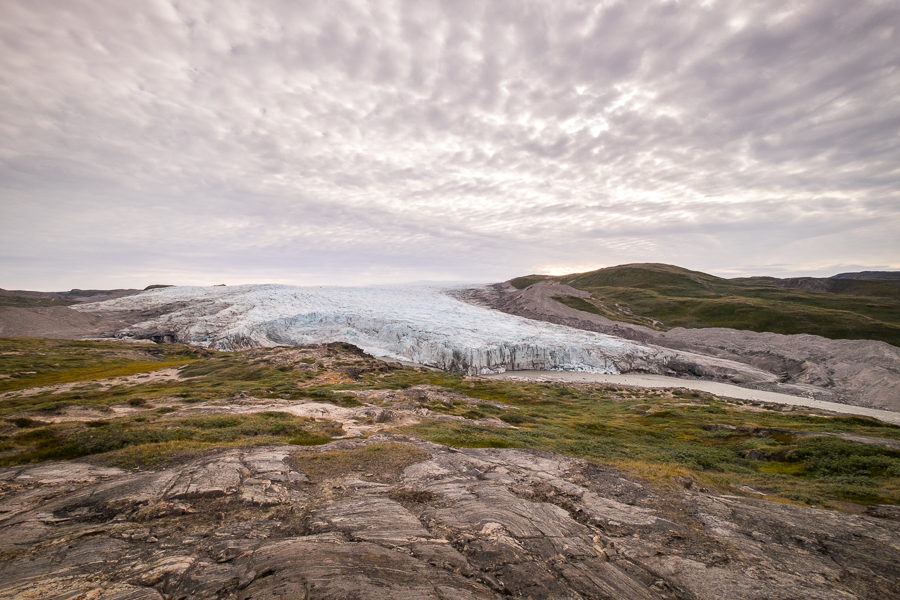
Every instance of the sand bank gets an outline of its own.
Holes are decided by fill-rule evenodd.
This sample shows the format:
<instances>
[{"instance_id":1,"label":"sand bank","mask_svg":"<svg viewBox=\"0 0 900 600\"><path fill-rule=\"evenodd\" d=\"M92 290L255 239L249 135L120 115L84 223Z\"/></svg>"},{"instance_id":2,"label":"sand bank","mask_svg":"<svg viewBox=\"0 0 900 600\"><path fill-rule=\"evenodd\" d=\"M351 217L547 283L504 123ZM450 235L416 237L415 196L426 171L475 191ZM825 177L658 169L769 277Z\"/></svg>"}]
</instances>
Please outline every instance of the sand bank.
<instances>
[{"instance_id":1,"label":"sand bank","mask_svg":"<svg viewBox=\"0 0 900 600\"><path fill-rule=\"evenodd\" d=\"M710 381L685 379L649 374L607 374L557 371L511 371L484 377L514 380L596 383L651 388L681 388L711 393L723 397L805 407L847 414L871 417L890 423L900 425L900 413L890 411L817 400L803 397L774 392L745 388L734 385Z\"/></svg>"}]
</instances>

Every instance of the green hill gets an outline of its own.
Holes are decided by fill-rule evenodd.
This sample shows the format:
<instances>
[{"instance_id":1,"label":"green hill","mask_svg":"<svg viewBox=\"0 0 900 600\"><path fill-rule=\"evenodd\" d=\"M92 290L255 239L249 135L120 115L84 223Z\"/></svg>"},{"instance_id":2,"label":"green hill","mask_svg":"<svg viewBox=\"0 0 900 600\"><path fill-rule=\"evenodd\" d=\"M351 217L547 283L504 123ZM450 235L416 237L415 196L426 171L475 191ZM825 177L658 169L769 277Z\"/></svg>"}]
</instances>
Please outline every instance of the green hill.
<instances>
[{"instance_id":1,"label":"green hill","mask_svg":"<svg viewBox=\"0 0 900 600\"><path fill-rule=\"evenodd\" d=\"M722 327L790 334L807 333L840 339L876 339L900 346L900 279L884 276L868 278L861 272L858 278L849 277L780 279L765 277L727 279L670 265L651 263L624 265L557 277L534 275L512 279L512 284L521 290L539 281L557 281L590 293L592 297L584 299L561 295L555 299L579 310L599 314L613 319L664 329L675 327Z\"/></svg>"}]
</instances>

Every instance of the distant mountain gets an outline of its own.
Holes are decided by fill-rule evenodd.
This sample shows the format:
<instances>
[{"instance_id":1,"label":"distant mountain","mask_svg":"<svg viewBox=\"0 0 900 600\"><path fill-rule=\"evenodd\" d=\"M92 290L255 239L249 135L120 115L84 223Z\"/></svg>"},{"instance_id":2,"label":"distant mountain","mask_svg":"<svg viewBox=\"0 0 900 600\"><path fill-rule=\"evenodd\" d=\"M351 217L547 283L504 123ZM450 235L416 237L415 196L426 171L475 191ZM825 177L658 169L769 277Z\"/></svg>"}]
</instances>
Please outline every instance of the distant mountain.
<instances>
[{"instance_id":1,"label":"distant mountain","mask_svg":"<svg viewBox=\"0 0 900 600\"><path fill-rule=\"evenodd\" d=\"M542 281L565 284L590 294L584 297L561 294L554 299L575 309L604 316L610 319L643 325L662 330L678 327L721 327L788 334L807 333L838 339L874 339L900 346L900 273L890 272L846 273L827 278L802 277L798 278L751 277L727 279L671 265L652 263L636 263L556 277L533 275L512 279L508 283L521 290Z\"/></svg>"},{"instance_id":2,"label":"distant mountain","mask_svg":"<svg viewBox=\"0 0 900 600\"><path fill-rule=\"evenodd\" d=\"M803 277L790 278L754 277L733 279L729 281L756 284L773 284L781 287L803 289L811 291L829 292L862 296L878 296L897 297L900 292L900 272L880 271L863 271L865 272L844 273L825 278Z\"/></svg>"},{"instance_id":3,"label":"distant mountain","mask_svg":"<svg viewBox=\"0 0 900 600\"><path fill-rule=\"evenodd\" d=\"M895 279L900 279L900 271L864 271L860 272L855 272L843 273L832 276L831 279L849 279L862 280Z\"/></svg>"}]
</instances>

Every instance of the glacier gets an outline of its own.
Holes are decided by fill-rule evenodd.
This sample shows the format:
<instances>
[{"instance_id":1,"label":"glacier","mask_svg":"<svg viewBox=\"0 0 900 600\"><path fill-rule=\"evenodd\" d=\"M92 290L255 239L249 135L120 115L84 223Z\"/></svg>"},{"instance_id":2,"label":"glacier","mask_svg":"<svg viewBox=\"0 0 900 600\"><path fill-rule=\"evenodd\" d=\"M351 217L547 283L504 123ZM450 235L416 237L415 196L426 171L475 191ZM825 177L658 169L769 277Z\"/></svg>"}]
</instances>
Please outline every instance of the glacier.
<instances>
[{"instance_id":1,"label":"glacier","mask_svg":"<svg viewBox=\"0 0 900 600\"><path fill-rule=\"evenodd\" d=\"M146 315L146 319L116 333L123 337L167 339L224 350L272 346L346 341L373 355L471 375L499 373L512 370L565 370L613 374L636 371L672 374L674 365L689 365L697 375L713 366L717 372L746 371L746 365L638 343L608 335L523 318L465 302L453 296L453 289L423 286L309 287L267 284L256 285L160 288L108 301L77 306L78 311L110 313L123 312Z\"/></svg>"}]
</instances>

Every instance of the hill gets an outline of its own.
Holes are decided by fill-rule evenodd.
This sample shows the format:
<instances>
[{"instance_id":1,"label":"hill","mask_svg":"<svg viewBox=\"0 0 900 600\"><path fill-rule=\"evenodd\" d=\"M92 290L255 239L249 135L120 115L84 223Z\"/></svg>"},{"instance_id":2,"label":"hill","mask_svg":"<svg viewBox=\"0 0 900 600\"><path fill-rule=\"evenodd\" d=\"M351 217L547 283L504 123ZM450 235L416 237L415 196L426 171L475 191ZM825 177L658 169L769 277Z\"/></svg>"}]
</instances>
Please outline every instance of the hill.
<instances>
[{"instance_id":1,"label":"hill","mask_svg":"<svg viewBox=\"0 0 900 600\"><path fill-rule=\"evenodd\" d=\"M589 272L555 277L538 275L520 277L509 281L515 288L524 289L540 281L555 281L589 293L585 299L562 295L555 298L570 307L616 320L643 325L659 330L681 327L694 328L719 327L788 334L808 333L835 339L873 339L900 346L900 279L887 272L847 273L828 278L790 278L756 277L727 279L670 265L651 263L636 263L601 269Z\"/></svg>"},{"instance_id":2,"label":"hill","mask_svg":"<svg viewBox=\"0 0 900 600\"><path fill-rule=\"evenodd\" d=\"M857 272L843 273L832 276L831 279L860 279L864 280L869 279L900 279L900 271L865 271L861 272Z\"/></svg>"},{"instance_id":3,"label":"hill","mask_svg":"<svg viewBox=\"0 0 900 600\"><path fill-rule=\"evenodd\" d=\"M0 288L0 306L30 308L60 306L69 306L89 302L95 302L135 294L141 291L134 289L92 290L74 289L62 292L48 292L17 290L8 290Z\"/></svg>"}]
</instances>

